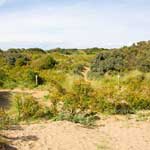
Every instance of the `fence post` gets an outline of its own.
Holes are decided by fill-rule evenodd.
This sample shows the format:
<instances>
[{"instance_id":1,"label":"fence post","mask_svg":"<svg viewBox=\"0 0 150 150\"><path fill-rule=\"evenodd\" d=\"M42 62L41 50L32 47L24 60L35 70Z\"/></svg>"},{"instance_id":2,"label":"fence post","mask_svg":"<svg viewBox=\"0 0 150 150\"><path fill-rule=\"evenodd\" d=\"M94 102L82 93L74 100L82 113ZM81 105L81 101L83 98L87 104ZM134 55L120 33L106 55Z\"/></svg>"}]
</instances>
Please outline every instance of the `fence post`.
<instances>
[{"instance_id":1,"label":"fence post","mask_svg":"<svg viewBox=\"0 0 150 150\"><path fill-rule=\"evenodd\" d=\"M38 75L35 76L36 80L36 87L38 84Z\"/></svg>"}]
</instances>

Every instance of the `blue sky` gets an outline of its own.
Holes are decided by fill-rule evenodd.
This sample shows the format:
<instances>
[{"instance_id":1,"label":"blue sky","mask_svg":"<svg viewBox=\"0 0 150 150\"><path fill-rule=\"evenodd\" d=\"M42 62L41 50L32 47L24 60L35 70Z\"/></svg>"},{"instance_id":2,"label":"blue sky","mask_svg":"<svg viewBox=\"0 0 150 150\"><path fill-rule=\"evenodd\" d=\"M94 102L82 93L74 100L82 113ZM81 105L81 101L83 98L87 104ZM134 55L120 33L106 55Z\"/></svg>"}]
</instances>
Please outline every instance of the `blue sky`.
<instances>
[{"instance_id":1,"label":"blue sky","mask_svg":"<svg viewBox=\"0 0 150 150\"><path fill-rule=\"evenodd\" d=\"M68 48L76 48L99 47L118 47L126 45L130 45L134 42L146 40L150 40L150 0L0 0L0 48L6 49L12 47L20 47L18 48L26 47L40 47L46 49L59 47Z\"/></svg>"}]
</instances>

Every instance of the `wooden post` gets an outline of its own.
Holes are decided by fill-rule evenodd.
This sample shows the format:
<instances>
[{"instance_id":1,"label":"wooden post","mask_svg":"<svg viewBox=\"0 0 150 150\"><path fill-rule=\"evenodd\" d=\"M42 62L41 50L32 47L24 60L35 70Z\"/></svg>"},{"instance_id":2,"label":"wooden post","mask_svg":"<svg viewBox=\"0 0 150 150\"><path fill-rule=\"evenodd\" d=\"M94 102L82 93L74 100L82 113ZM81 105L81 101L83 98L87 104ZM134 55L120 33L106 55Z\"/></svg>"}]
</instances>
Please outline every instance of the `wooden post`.
<instances>
[{"instance_id":1,"label":"wooden post","mask_svg":"<svg viewBox=\"0 0 150 150\"><path fill-rule=\"evenodd\" d=\"M36 82L36 87L38 84L38 75L35 76Z\"/></svg>"},{"instance_id":2,"label":"wooden post","mask_svg":"<svg viewBox=\"0 0 150 150\"><path fill-rule=\"evenodd\" d=\"M119 73L117 77L118 79L118 89L120 89L120 75Z\"/></svg>"}]
</instances>

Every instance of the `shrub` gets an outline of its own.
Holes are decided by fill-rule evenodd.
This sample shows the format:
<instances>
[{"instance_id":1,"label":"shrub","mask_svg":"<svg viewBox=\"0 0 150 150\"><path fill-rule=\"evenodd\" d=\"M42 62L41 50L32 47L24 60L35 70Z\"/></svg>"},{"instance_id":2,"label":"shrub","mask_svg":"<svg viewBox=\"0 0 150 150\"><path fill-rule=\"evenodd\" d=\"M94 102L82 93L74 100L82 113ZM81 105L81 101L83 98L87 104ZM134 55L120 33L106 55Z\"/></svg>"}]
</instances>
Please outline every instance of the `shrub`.
<instances>
[{"instance_id":1,"label":"shrub","mask_svg":"<svg viewBox=\"0 0 150 150\"><path fill-rule=\"evenodd\" d=\"M118 114L126 114L133 113L133 112L132 108L133 109L126 101L122 101L115 104L115 113Z\"/></svg>"},{"instance_id":2,"label":"shrub","mask_svg":"<svg viewBox=\"0 0 150 150\"><path fill-rule=\"evenodd\" d=\"M4 109L0 108L0 130L8 129L11 125L15 123L13 119L11 119L13 118L9 116ZM7 149L6 150L8 149L17 150L16 148L10 146L9 144L10 144L6 136L5 136L1 134L0 135L0 149L3 150Z\"/></svg>"},{"instance_id":3,"label":"shrub","mask_svg":"<svg viewBox=\"0 0 150 150\"><path fill-rule=\"evenodd\" d=\"M115 108L113 103L108 101L109 100L105 98L105 99L100 97L100 99L99 97L96 103L95 101L95 106L96 104L95 109L96 112L107 113L113 114L115 112Z\"/></svg>"},{"instance_id":4,"label":"shrub","mask_svg":"<svg viewBox=\"0 0 150 150\"><path fill-rule=\"evenodd\" d=\"M59 113L56 117L55 116L53 120L57 121L64 120L70 121L75 123L79 123L84 125L87 126L93 126L95 122L95 121L99 118L94 115L89 115L79 114L71 115L73 114L66 113L62 112L64 113Z\"/></svg>"},{"instance_id":5,"label":"shrub","mask_svg":"<svg viewBox=\"0 0 150 150\"><path fill-rule=\"evenodd\" d=\"M141 62L140 60L140 63L138 67L139 69L140 70L144 72L150 72L150 54L149 57L148 55L146 59L145 56Z\"/></svg>"},{"instance_id":6,"label":"shrub","mask_svg":"<svg viewBox=\"0 0 150 150\"><path fill-rule=\"evenodd\" d=\"M94 123L94 115L93 115L95 111L91 105L91 104L95 102L93 101L94 99L93 90L89 83L87 83L84 81L79 80L79 81L74 82L72 89L72 91L67 91L67 90L62 94L63 93L59 90L56 91L58 92L53 92L51 98L50 96L51 102L51 112L53 112L55 120L66 120L78 123L80 123L88 125L92 124L93 121Z\"/></svg>"},{"instance_id":7,"label":"shrub","mask_svg":"<svg viewBox=\"0 0 150 150\"><path fill-rule=\"evenodd\" d=\"M131 105L132 108L136 110L150 110L150 99L149 98L145 98L141 96L142 97L135 96L133 95L135 94L131 95L128 97L128 101Z\"/></svg>"},{"instance_id":8,"label":"shrub","mask_svg":"<svg viewBox=\"0 0 150 150\"><path fill-rule=\"evenodd\" d=\"M75 67L73 70L73 73L78 75L82 75L82 73L85 69L84 65L83 64L79 64L76 66Z\"/></svg>"},{"instance_id":9,"label":"shrub","mask_svg":"<svg viewBox=\"0 0 150 150\"><path fill-rule=\"evenodd\" d=\"M18 66L22 66L27 65L27 64L29 60L27 57L22 57L17 59L16 60L15 65Z\"/></svg>"},{"instance_id":10,"label":"shrub","mask_svg":"<svg viewBox=\"0 0 150 150\"><path fill-rule=\"evenodd\" d=\"M91 71L94 73L98 73L99 75L103 75L108 72L109 73L117 72L121 72L121 71L125 70L126 64L126 62L125 62L123 53L115 50L116 51L104 51L104 52L102 51L93 61L91 68Z\"/></svg>"},{"instance_id":11,"label":"shrub","mask_svg":"<svg viewBox=\"0 0 150 150\"><path fill-rule=\"evenodd\" d=\"M6 56L5 55L6 60L6 62L7 64L12 66L16 65L21 66L26 65L29 60L29 58L24 55L20 54L22 53L16 52L6 52L6 55L5 53Z\"/></svg>"},{"instance_id":12,"label":"shrub","mask_svg":"<svg viewBox=\"0 0 150 150\"><path fill-rule=\"evenodd\" d=\"M95 122L98 118L94 115L84 115L78 114L80 115L75 115L72 120L73 122L82 124L88 126L93 126Z\"/></svg>"},{"instance_id":13,"label":"shrub","mask_svg":"<svg viewBox=\"0 0 150 150\"><path fill-rule=\"evenodd\" d=\"M29 48L24 50L31 53L40 53L45 54L46 53L43 49L39 48Z\"/></svg>"},{"instance_id":14,"label":"shrub","mask_svg":"<svg viewBox=\"0 0 150 150\"><path fill-rule=\"evenodd\" d=\"M4 84L7 77L6 72L5 74L4 70L0 70L0 86L1 88Z\"/></svg>"},{"instance_id":15,"label":"shrub","mask_svg":"<svg viewBox=\"0 0 150 150\"><path fill-rule=\"evenodd\" d=\"M139 69L140 70L144 72L149 72L150 70L150 43L149 41L147 42L140 42L137 44L133 44L133 45L129 47L125 47L118 49L105 50L100 52L92 62L91 68L91 72L96 75L103 75L106 73L115 73L122 72Z\"/></svg>"},{"instance_id":16,"label":"shrub","mask_svg":"<svg viewBox=\"0 0 150 150\"><path fill-rule=\"evenodd\" d=\"M44 56L44 57L39 59L38 62L38 68L41 69L50 69L54 68L54 67L57 63L57 61L52 57L48 55L49 56Z\"/></svg>"},{"instance_id":17,"label":"shrub","mask_svg":"<svg viewBox=\"0 0 150 150\"><path fill-rule=\"evenodd\" d=\"M0 129L6 129L7 128L14 123L14 121L8 114L7 112L6 114L6 111L4 109L0 108Z\"/></svg>"},{"instance_id":18,"label":"shrub","mask_svg":"<svg viewBox=\"0 0 150 150\"><path fill-rule=\"evenodd\" d=\"M15 56L7 56L6 60L8 65L15 65L16 60Z\"/></svg>"},{"instance_id":19,"label":"shrub","mask_svg":"<svg viewBox=\"0 0 150 150\"><path fill-rule=\"evenodd\" d=\"M29 82L31 84L35 85L36 83L36 77L37 75L37 79L38 85L40 85L44 83L44 79L39 76L39 73L31 70L30 69L27 73L27 80L26 78L27 82Z\"/></svg>"},{"instance_id":20,"label":"shrub","mask_svg":"<svg viewBox=\"0 0 150 150\"><path fill-rule=\"evenodd\" d=\"M82 80L77 80L79 81L75 81L73 85L73 97L71 93L70 98L70 102L73 107L78 109L82 112L86 112L90 109L90 105L89 105L93 99L94 97L93 92L94 94L94 91L90 84ZM74 99L74 103L72 105L72 100L73 102L72 98Z\"/></svg>"},{"instance_id":21,"label":"shrub","mask_svg":"<svg viewBox=\"0 0 150 150\"><path fill-rule=\"evenodd\" d=\"M14 101L14 106L17 112L17 116L19 117L16 117L20 120L24 120L32 118L36 118L40 116L41 114L40 115L41 111L41 107L37 101L35 100L34 99L32 96L28 95L15 95L13 99Z\"/></svg>"}]
</instances>

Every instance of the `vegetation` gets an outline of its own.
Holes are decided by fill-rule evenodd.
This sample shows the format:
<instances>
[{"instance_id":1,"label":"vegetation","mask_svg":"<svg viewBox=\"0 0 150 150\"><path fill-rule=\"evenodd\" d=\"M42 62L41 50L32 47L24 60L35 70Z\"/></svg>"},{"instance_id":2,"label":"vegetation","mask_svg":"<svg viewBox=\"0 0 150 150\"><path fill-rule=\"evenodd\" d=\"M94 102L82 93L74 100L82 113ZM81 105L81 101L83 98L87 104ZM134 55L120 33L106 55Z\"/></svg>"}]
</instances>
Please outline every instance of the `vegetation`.
<instances>
[{"instance_id":1,"label":"vegetation","mask_svg":"<svg viewBox=\"0 0 150 150\"><path fill-rule=\"evenodd\" d=\"M125 47L118 49L109 50L105 50L98 54L96 58L93 60L91 68L93 74L102 75L103 75L106 73L117 73L134 70L139 70L143 72L149 72L150 70L150 41L146 42L140 42L136 44L134 44L130 47Z\"/></svg>"},{"instance_id":2,"label":"vegetation","mask_svg":"<svg viewBox=\"0 0 150 150\"><path fill-rule=\"evenodd\" d=\"M14 120L21 121L36 119L40 118L58 120L67 120L91 126L101 113L114 114L123 114L134 113L141 110L150 110L150 42L140 42L129 47L123 47L119 49L110 49L112 50L95 48L89 49L61 49L59 48L46 51L37 48L25 49L10 49L6 51L0 51L0 88L33 88L41 90L48 90L49 94L40 101L37 101L36 98L31 95L18 94L13 97L13 111L9 110L7 115L2 111L0 118L1 120L1 126L7 126L9 115L13 115ZM89 67L91 71L84 75L85 67ZM43 104L44 101L48 102L50 105Z\"/></svg>"}]
</instances>

